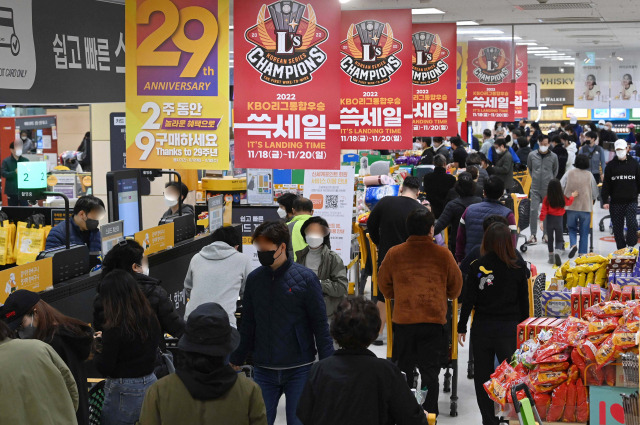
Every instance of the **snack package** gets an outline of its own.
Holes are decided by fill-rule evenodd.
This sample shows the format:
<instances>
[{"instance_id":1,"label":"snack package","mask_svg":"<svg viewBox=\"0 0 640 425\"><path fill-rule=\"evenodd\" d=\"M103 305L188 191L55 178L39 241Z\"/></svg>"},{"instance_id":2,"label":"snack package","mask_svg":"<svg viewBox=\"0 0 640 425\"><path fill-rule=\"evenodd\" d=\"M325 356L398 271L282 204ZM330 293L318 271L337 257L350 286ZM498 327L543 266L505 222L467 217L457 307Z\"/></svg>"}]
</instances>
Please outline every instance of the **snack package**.
<instances>
[{"instance_id":1,"label":"snack package","mask_svg":"<svg viewBox=\"0 0 640 425\"><path fill-rule=\"evenodd\" d=\"M599 320L601 321L589 322L588 327L588 331L586 335L587 336L606 334L612 332L617 328L617 324L604 320Z\"/></svg>"},{"instance_id":2,"label":"snack package","mask_svg":"<svg viewBox=\"0 0 640 425\"><path fill-rule=\"evenodd\" d=\"M562 371L566 371L570 366L569 362L563 362L559 363L546 363L540 364L535 366L534 372L541 372Z\"/></svg>"},{"instance_id":3,"label":"snack package","mask_svg":"<svg viewBox=\"0 0 640 425\"><path fill-rule=\"evenodd\" d=\"M639 322L633 322L629 324L632 326L623 325L617 328L612 336L612 342L614 346L616 351L620 352L634 347L636 346L636 341L637 327L633 324Z\"/></svg>"},{"instance_id":4,"label":"snack package","mask_svg":"<svg viewBox=\"0 0 640 425\"><path fill-rule=\"evenodd\" d=\"M568 351L569 345L565 343L555 342L551 342L551 339L549 342L539 348L536 352L533 358L533 364L548 363L555 363L567 361L569 358L570 353Z\"/></svg>"},{"instance_id":5,"label":"snack package","mask_svg":"<svg viewBox=\"0 0 640 425\"><path fill-rule=\"evenodd\" d=\"M529 369L533 369L533 357L535 353L539 347L539 343L532 339L531 339L524 342L518 350L516 350L512 359L515 365L522 364Z\"/></svg>"},{"instance_id":6,"label":"snack package","mask_svg":"<svg viewBox=\"0 0 640 425\"><path fill-rule=\"evenodd\" d=\"M547 417L547 422L555 422L560 421L563 415L564 410L566 403L568 387L568 383L565 382L553 390L551 404L548 410Z\"/></svg>"},{"instance_id":7,"label":"snack package","mask_svg":"<svg viewBox=\"0 0 640 425\"><path fill-rule=\"evenodd\" d=\"M605 379L606 385L609 386L616 386L616 366L612 364L611 364L604 367Z\"/></svg>"},{"instance_id":8,"label":"snack package","mask_svg":"<svg viewBox=\"0 0 640 425\"><path fill-rule=\"evenodd\" d=\"M620 299L621 302L625 302L629 301L633 299L633 287L629 286L626 286L622 288L622 293Z\"/></svg>"},{"instance_id":9,"label":"snack package","mask_svg":"<svg viewBox=\"0 0 640 425\"><path fill-rule=\"evenodd\" d=\"M535 393L534 391L533 396L535 405L537 409L542 420L547 421L547 412L549 407L551 403L551 395L548 393Z\"/></svg>"},{"instance_id":10,"label":"snack package","mask_svg":"<svg viewBox=\"0 0 640 425\"><path fill-rule=\"evenodd\" d=\"M563 417L564 422L575 422L576 411L577 391L576 381L569 381L567 387L566 405L564 410Z\"/></svg>"},{"instance_id":11,"label":"snack package","mask_svg":"<svg viewBox=\"0 0 640 425\"><path fill-rule=\"evenodd\" d=\"M601 344L596 353L596 361L598 365L598 369L602 369L606 365L613 362L616 354L616 350L613 341L613 335L611 335Z\"/></svg>"},{"instance_id":12,"label":"snack package","mask_svg":"<svg viewBox=\"0 0 640 425\"><path fill-rule=\"evenodd\" d=\"M580 376L579 369L577 365L571 365L567 373L569 381L574 381L580 378Z\"/></svg>"},{"instance_id":13,"label":"snack package","mask_svg":"<svg viewBox=\"0 0 640 425\"><path fill-rule=\"evenodd\" d=\"M619 317L623 315L625 308L625 304L617 301L610 301L597 304L587 309L587 313L595 317L602 319L610 317Z\"/></svg>"},{"instance_id":14,"label":"snack package","mask_svg":"<svg viewBox=\"0 0 640 425\"><path fill-rule=\"evenodd\" d=\"M576 383L576 406L577 404L576 413L576 421L586 423L589 419L589 410L588 393L586 388L580 379Z\"/></svg>"},{"instance_id":15,"label":"snack package","mask_svg":"<svg viewBox=\"0 0 640 425\"><path fill-rule=\"evenodd\" d=\"M590 263L598 263L600 264L609 262L609 259L602 256L603 255L598 255L591 253L579 257L574 260L575 264L578 265Z\"/></svg>"},{"instance_id":16,"label":"snack package","mask_svg":"<svg viewBox=\"0 0 640 425\"><path fill-rule=\"evenodd\" d=\"M511 384L518 376L514 369L505 361L501 364L491 376L491 379L483 384L486 392L492 400L504 406L507 401L507 394L510 390Z\"/></svg>"},{"instance_id":17,"label":"snack package","mask_svg":"<svg viewBox=\"0 0 640 425\"><path fill-rule=\"evenodd\" d=\"M531 382L534 386L547 385L558 385L566 381L568 376L566 372L562 371L549 371L545 372L539 372L530 376Z\"/></svg>"},{"instance_id":18,"label":"snack package","mask_svg":"<svg viewBox=\"0 0 640 425\"><path fill-rule=\"evenodd\" d=\"M582 318L581 305L581 288L575 287L571 290L571 316L578 318Z\"/></svg>"}]
</instances>

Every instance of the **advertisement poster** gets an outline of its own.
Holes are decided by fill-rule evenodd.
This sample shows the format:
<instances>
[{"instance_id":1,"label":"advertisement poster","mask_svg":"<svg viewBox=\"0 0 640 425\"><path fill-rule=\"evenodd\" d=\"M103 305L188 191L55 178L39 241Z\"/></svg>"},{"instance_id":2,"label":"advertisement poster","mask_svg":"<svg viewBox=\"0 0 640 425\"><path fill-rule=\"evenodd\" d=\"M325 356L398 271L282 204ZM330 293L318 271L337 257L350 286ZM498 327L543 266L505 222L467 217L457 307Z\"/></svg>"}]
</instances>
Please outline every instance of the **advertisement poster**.
<instances>
[{"instance_id":1,"label":"advertisement poster","mask_svg":"<svg viewBox=\"0 0 640 425\"><path fill-rule=\"evenodd\" d=\"M280 220L277 211L278 207L274 207L234 206L232 210L232 223L240 223L243 247L242 252L251 259L251 263L254 269L261 266L257 256L257 251L255 247L252 243L252 237L253 233L257 227L267 221L276 221Z\"/></svg>"},{"instance_id":2,"label":"advertisement poster","mask_svg":"<svg viewBox=\"0 0 640 425\"><path fill-rule=\"evenodd\" d=\"M339 106L336 100L336 92L339 85L338 54L340 14L339 0L307 0L302 3L295 1L242 0L234 2L234 79L243 83L234 87L234 103L235 166L239 168L277 168L300 169L315 167L334 169L340 166L339 121Z\"/></svg>"},{"instance_id":3,"label":"advertisement poster","mask_svg":"<svg viewBox=\"0 0 640 425\"><path fill-rule=\"evenodd\" d=\"M138 232L134 234L134 239L141 245L144 250L144 255L149 255L169 248L174 246L174 222L169 223L154 227Z\"/></svg>"},{"instance_id":4,"label":"advertisement poster","mask_svg":"<svg viewBox=\"0 0 640 425\"><path fill-rule=\"evenodd\" d=\"M126 160L128 168L164 168L225 170L229 168L229 19L228 2L223 0L126 0L126 118Z\"/></svg>"},{"instance_id":5,"label":"advertisement poster","mask_svg":"<svg viewBox=\"0 0 640 425\"><path fill-rule=\"evenodd\" d=\"M466 96L467 74L467 67L468 45L465 41L464 43L457 43L456 66L456 77L457 99L457 121L462 122L466 121Z\"/></svg>"},{"instance_id":6,"label":"advertisement poster","mask_svg":"<svg viewBox=\"0 0 640 425\"><path fill-rule=\"evenodd\" d=\"M516 78L513 104L514 106L514 118L516 119L528 117L528 61L527 46L524 45L520 46L516 46L515 67L515 76Z\"/></svg>"},{"instance_id":7,"label":"advertisement poster","mask_svg":"<svg viewBox=\"0 0 640 425\"><path fill-rule=\"evenodd\" d=\"M346 11L342 13L341 21L340 66L341 82L340 117L341 143L342 149L411 149L413 132L412 123L413 114L411 69L412 65L412 47L409 43L412 38L412 21L411 10L390 10Z\"/></svg>"},{"instance_id":8,"label":"advertisement poster","mask_svg":"<svg viewBox=\"0 0 640 425\"><path fill-rule=\"evenodd\" d=\"M565 67L540 67L540 102L547 104L547 108L552 109L561 109L565 105L570 105L573 103L574 89L574 67L563 66Z\"/></svg>"},{"instance_id":9,"label":"advertisement poster","mask_svg":"<svg viewBox=\"0 0 640 425\"><path fill-rule=\"evenodd\" d=\"M354 168L350 166L342 166L340 170L306 170L305 174L304 197L311 200L314 206L314 216L320 216L328 221L331 233L331 248L340 255L345 265L351 261L350 257L352 225L354 190Z\"/></svg>"},{"instance_id":10,"label":"advertisement poster","mask_svg":"<svg viewBox=\"0 0 640 425\"><path fill-rule=\"evenodd\" d=\"M413 50L412 63L413 103L413 137L428 136L456 136L457 130L456 72L457 44L456 26L454 22L443 24L414 24L412 39Z\"/></svg>"},{"instance_id":11,"label":"advertisement poster","mask_svg":"<svg viewBox=\"0 0 640 425\"><path fill-rule=\"evenodd\" d=\"M53 288L52 263L52 258L47 258L41 260L9 268L0 272L0 285L4 286L4 290L0 291L0 304L4 303L9 295L17 290L22 289L28 290L34 292L40 292Z\"/></svg>"},{"instance_id":12,"label":"advertisement poster","mask_svg":"<svg viewBox=\"0 0 640 425\"><path fill-rule=\"evenodd\" d=\"M474 121L514 121L514 110L513 106L515 89L513 80L513 59L511 42L503 41L472 41L468 43L467 78L467 119Z\"/></svg>"},{"instance_id":13,"label":"advertisement poster","mask_svg":"<svg viewBox=\"0 0 640 425\"><path fill-rule=\"evenodd\" d=\"M207 204L209 223L209 230L212 234L216 230L224 225L224 195L216 195L208 198L207 200Z\"/></svg>"},{"instance_id":14,"label":"advertisement poster","mask_svg":"<svg viewBox=\"0 0 640 425\"><path fill-rule=\"evenodd\" d=\"M272 205L274 201L273 188L273 169L247 169L247 200L249 204L267 204Z\"/></svg>"},{"instance_id":15,"label":"advertisement poster","mask_svg":"<svg viewBox=\"0 0 640 425\"><path fill-rule=\"evenodd\" d=\"M124 102L125 60L124 19L124 8L122 4L95 0L1 0L0 5L0 102L10 104L45 104L49 103L72 104L103 102Z\"/></svg>"},{"instance_id":16,"label":"advertisement poster","mask_svg":"<svg viewBox=\"0 0 640 425\"><path fill-rule=\"evenodd\" d=\"M625 54L622 61L616 60L612 60L611 89L611 108L635 108L640 107L640 96L636 82L640 82L640 71L639 67L640 55Z\"/></svg>"},{"instance_id":17,"label":"advertisement poster","mask_svg":"<svg viewBox=\"0 0 640 425\"><path fill-rule=\"evenodd\" d=\"M586 53L577 55L575 73L574 108L601 109L608 109L610 97L610 65L609 60L600 59L596 58L594 54ZM619 92L618 86L615 90Z\"/></svg>"}]
</instances>

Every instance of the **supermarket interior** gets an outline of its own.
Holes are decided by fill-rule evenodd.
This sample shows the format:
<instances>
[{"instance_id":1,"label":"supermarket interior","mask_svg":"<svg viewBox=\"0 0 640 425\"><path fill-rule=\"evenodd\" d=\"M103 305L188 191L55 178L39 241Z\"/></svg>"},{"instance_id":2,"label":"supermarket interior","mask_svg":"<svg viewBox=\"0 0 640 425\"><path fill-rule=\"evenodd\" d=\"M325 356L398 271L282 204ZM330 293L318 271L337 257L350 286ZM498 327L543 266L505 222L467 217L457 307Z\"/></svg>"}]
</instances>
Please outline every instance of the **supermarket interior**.
<instances>
[{"instance_id":1,"label":"supermarket interior","mask_svg":"<svg viewBox=\"0 0 640 425\"><path fill-rule=\"evenodd\" d=\"M639 253L640 129L640 8L637 0L0 0L0 425L188 424L315 425L553 424L640 425L640 257Z\"/></svg>"}]
</instances>

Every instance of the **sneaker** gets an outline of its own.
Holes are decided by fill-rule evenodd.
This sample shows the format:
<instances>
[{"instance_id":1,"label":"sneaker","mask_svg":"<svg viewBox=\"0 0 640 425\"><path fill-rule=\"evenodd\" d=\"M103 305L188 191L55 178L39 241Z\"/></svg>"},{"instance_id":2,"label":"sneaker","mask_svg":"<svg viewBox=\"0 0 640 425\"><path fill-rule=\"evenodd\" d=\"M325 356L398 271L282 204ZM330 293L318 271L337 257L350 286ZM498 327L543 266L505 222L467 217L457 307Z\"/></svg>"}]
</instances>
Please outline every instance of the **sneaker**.
<instances>
[{"instance_id":1,"label":"sneaker","mask_svg":"<svg viewBox=\"0 0 640 425\"><path fill-rule=\"evenodd\" d=\"M528 240L526 243L529 245L533 245L537 244L537 240L536 236L532 235Z\"/></svg>"},{"instance_id":2,"label":"sneaker","mask_svg":"<svg viewBox=\"0 0 640 425\"><path fill-rule=\"evenodd\" d=\"M380 346L384 345L384 341L382 336L379 336L372 344L376 346Z\"/></svg>"},{"instance_id":3,"label":"sneaker","mask_svg":"<svg viewBox=\"0 0 640 425\"><path fill-rule=\"evenodd\" d=\"M545 245L548 241L546 234L544 236L543 234L542 241Z\"/></svg>"},{"instance_id":4,"label":"sneaker","mask_svg":"<svg viewBox=\"0 0 640 425\"><path fill-rule=\"evenodd\" d=\"M562 263L561 260L560 255L557 253L554 254L555 265L559 267L560 267Z\"/></svg>"},{"instance_id":5,"label":"sneaker","mask_svg":"<svg viewBox=\"0 0 640 425\"><path fill-rule=\"evenodd\" d=\"M550 264L555 264L555 258L553 253L549 253L549 257L548 262Z\"/></svg>"},{"instance_id":6,"label":"sneaker","mask_svg":"<svg viewBox=\"0 0 640 425\"><path fill-rule=\"evenodd\" d=\"M573 245L570 249L568 256L569 258L573 258L575 255L577 251L577 245Z\"/></svg>"}]
</instances>

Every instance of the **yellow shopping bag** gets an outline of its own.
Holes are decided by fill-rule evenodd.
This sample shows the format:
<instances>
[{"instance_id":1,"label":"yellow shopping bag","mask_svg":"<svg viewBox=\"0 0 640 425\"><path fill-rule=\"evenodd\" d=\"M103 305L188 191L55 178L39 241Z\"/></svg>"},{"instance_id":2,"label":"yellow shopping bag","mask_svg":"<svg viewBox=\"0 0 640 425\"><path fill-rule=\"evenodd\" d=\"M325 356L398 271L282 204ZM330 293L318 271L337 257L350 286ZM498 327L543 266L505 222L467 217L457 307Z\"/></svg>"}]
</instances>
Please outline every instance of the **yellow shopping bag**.
<instances>
[{"instance_id":1,"label":"yellow shopping bag","mask_svg":"<svg viewBox=\"0 0 640 425\"><path fill-rule=\"evenodd\" d=\"M45 238L45 229L42 227L33 227L29 228L25 227L18 227L18 235L16 239L16 264L20 265L35 261L38 255L44 248L46 239Z\"/></svg>"}]
</instances>

